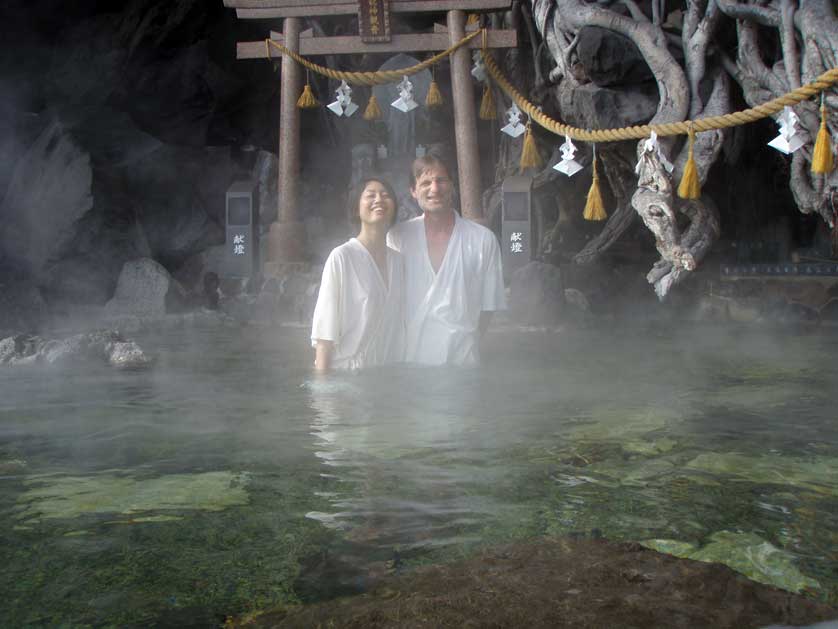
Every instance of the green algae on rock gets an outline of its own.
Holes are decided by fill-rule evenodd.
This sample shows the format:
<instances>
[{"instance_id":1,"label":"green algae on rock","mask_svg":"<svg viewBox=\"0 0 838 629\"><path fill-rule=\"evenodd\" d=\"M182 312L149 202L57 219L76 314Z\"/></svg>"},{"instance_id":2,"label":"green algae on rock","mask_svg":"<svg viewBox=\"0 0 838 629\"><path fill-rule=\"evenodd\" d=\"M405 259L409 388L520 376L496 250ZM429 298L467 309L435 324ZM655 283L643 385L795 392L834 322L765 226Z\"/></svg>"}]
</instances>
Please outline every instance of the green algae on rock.
<instances>
[{"instance_id":1,"label":"green algae on rock","mask_svg":"<svg viewBox=\"0 0 838 629\"><path fill-rule=\"evenodd\" d=\"M227 470L194 474L175 474L147 479L139 479L129 476L119 476L112 473L87 476L38 476L24 482L30 488L18 497L17 502L21 509L16 515L17 519L29 523L43 519L55 519L74 518L82 515L112 513L128 514L164 510L189 510L218 511L234 506L247 504L249 500L246 486L250 480L248 473L234 473Z\"/></svg>"},{"instance_id":2,"label":"green algae on rock","mask_svg":"<svg viewBox=\"0 0 838 629\"><path fill-rule=\"evenodd\" d=\"M684 411L676 407L667 407L662 404L657 407L626 408L612 405L601 405L593 407L587 416L577 423L567 422L570 427L568 437L580 441L590 440L621 441L634 437L673 426L683 421Z\"/></svg>"},{"instance_id":3,"label":"green algae on rock","mask_svg":"<svg viewBox=\"0 0 838 629\"><path fill-rule=\"evenodd\" d=\"M734 453L721 453L709 452L700 455L686 464L687 468L719 475L721 474L735 476L751 482L794 486L808 489L823 494L838 496L838 458L818 456L809 458L793 457L770 453L757 456Z\"/></svg>"},{"instance_id":4,"label":"green algae on rock","mask_svg":"<svg viewBox=\"0 0 838 629\"><path fill-rule=\"evenodd\" d=\"M801 573L797 568L791 555L752 533L738 533L727 531L720 531L711 536L711 542L700 548L693 544L677 540L657 539L642 541L643 545L654 550L680 557L706 562L723 564L758 582L774 586L792 592L800 592L804 590L820 590L821 586L819 582Z\"/></svg>"}]
</instances>

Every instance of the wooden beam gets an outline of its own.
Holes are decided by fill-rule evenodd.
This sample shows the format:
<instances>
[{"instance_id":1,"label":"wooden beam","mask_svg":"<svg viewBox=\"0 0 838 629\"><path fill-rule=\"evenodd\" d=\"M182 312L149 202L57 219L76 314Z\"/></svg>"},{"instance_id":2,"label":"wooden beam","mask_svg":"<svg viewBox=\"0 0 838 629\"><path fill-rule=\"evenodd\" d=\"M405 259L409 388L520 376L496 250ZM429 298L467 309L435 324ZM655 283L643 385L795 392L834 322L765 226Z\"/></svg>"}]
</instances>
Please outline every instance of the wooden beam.
<instances>
[{"instance_id":1,"label":"wooden beam","mask_svg":"<svg viewBox=\"0 0 838 629\"><path fill-rule=\"evenodd\" d=\"M235 6L237 17L241 19L266 19L290 17L309 17L333 15L352 15L357 14L358 6L356 1L348 2L344 0L327 4L307 4L296 6L272 7L245 7ZM511 0L392 0L390 7L391 12L396 13L440 12L458 9L469 11L480 11L509 9L511 5ZM246 0L225 0L225 4L229 2L237 2Z\"/></svg>"},{"instance_id":2,"label":"wooden beam","mask_svg":"<svg viewBox=\"0 0 838 629\"><path fill-rule=\"evenodd\" d=\"M357 13L357 4L343 4L323 5L323 8L318 7L315 12L309 6L278 9L236 9L237 18L242 19L267 19L291 17L310 17L336 15L353 15Z\"/></svg>"},{"instance_id":3,"label":"wooden beam","mask_svg":"<svg viewBox=\"0 0 838 629\"><path fill-rule=\"evenodd\" d=\"M279 32L271 30L270 33L270 39L279 43L283 42L284 38L283 34ZM315 36L312 28L310 28L300 33L299 38L302 39L307 38L311 38Z\"/></svg>"},{"instance_id":4,"label":"wooden beam","mask_svg":"<svg viewBox=\"0 0 838 629\"><path fill-rule=\"evenodd\" d=\"M434 23L434 33L449 33L447 25L442 24L438 23ZM465 32L469 33L473 32L479 28L479 24L467 24L465 27Z\"/></svg>"},{"instance_id":5,"label":"wooden beam","mask_svg":"<svg viewBox=\"0 0 838 629\"><path fill-rule=\"evenodd\" d=\"M299 38L299 55L306 56L345 54L442 51L450 46L449 34L445 33L393 35L391 42L373 43L363 43L359 36L313 37ZM488 30L487 44L489 48L509 48L517 46L517 33L513 30ZM253 59L266 58L265 41L237 42L237 59ZM478 50L483 44L479 36L469 42L468 47ZM271 47L271 58L279 58L282 53Z\"/></svg>"},{"instance_id":6,"label":"wooden beam","mask_svg":"<svg viewBox=\"0 0 838 629\"><path fill-rule=\"evenodd\" d=\"M341 4L349 4L354 5L357 12L357 0L224 0L223 5L228 8L245 9L278 9L299 7ZM475 5L466 8L488 10L502 8L509 8L512 0L391 0L392 4L415 5L415 6L436 5L431 9L413 9L420 11L426 10L437 11L445 11L448 5L459 5L468 4Z\"/></svg>"},{"instance_id":7,"label":"wooden beam","mask_svg":"<svg viewBox=\"0 0 838 629\"><path fill-rule=\"evenodd\" d=\"M351 4L355 5L357 11L357 0L224 0L224 6L230 8L262 9L283 8L300 7L321 5L342 4Z\"/></svg>"}]
</instances>

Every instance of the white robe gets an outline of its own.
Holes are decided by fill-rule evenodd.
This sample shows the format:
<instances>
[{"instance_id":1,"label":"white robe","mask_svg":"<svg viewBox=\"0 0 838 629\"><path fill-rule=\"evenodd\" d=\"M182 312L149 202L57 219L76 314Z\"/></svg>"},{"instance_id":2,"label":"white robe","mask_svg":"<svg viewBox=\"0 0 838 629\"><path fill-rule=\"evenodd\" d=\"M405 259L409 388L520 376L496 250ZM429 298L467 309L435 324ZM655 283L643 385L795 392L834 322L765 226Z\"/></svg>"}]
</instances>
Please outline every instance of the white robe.
<instances>
[{"instance_id":1,"label":"white robe","mask_svg":"<svg viewBox=\"0 0 838 629\"><path fill-rule=\"evenodd\" d=\"M370 252L355 237L331 251L325 263L318 297L314 312L311 337L313 347L318 339L333 341L332 367L338 369L354 369L402 361L404 348L404 321L403 304L404 268L402 256L392 249L387 249L387 267L388 279L386 283Z\"/></svg>"},{"instance_id":2,"label":"white robe","mask_svg":"<svg viewBox=\"0 0 838 629\"><path fill-rule=\"evenodd\" d=\"M395 225L388 234L388 244L404 255L407 326L405 361L435 365L443 364L470 365L479 363L478 330L481 311L493 311L506 309L500 250L496 237L489 229L456 215L454 228L438 273L434 272L429 256L423 216Z\"/></svg>"}]
</instances>

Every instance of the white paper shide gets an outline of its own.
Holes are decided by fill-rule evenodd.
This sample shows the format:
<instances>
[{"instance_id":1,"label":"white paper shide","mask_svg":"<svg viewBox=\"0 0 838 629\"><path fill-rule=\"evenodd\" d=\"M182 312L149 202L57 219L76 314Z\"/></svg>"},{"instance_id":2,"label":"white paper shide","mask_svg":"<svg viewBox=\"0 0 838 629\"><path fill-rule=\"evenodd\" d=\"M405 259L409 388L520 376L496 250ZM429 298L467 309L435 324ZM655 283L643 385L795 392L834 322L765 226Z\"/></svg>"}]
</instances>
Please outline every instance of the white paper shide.
<instances>
[{"instance_id":1,"label":"white paper shide","mask_svg":"<svg viewBox=\"0 0 838 629\"><path fill-rule=\"evenodd\" d=\"M487 75L484 63L480 51L476 50L473 53L473 66L471 70L472 76L478 81L482 82L486 80Z\"/></svg>"},{"instance_id":2,"label":"white paper shide","mask_svg":"<svg viewBox=\"0 0 838 629\"><path fill-rule=\"evenodd\" d=\"M406 113L414 109L418 106L413 97L413 86L410 80L404 75L398 86L399 94L399 98L392 102L391 106L401 111Z\"/></svg>"},{"instance_id":3,"label":"white paper shide","mask_svg":"<svg viewBox=\"0 0 838 629\"><path fill-rule=\"evenodd\" d=\"M661 163L667 171L667 172L672 173L674 166L665 156L658 141L657 135L655 131L652 131L650 137L644 142L644 152L655 152ZM639 160L635 168L635 173L639 175L642 160Z\"/></svg>"},{"instance_id":4,"label":"white paper shide","mask_svg":"<svg viewBox=\"0 0 838 629\"><path fill-rule=\"evenodd\" d=\"M525 132L526 128L521 122L522 113L515 102L505 113L507 120L507 124L501 128L502 132L514 138L518 137Z\"/></svg>"},{"instance_id":5,"label":"white paper shide","mask_svg":"<svg viewBox=\"0 0 838 629\"><path fill-rule=\"evenodd\" d=\"M789 106L785 106L782 114L778 117L777 121L780 126L780 131L778 136L768 143L768 145L786 154L790 154L802 147L805 143L800 137L797 132L797 125L799 118Z\"/></svg>"},{"instance_id":6,"label":"white paper shide","mask_svg":"<svg viewBox=\"0 0 838 629\"><path fill-rule=\"evenodd\" d=\"M342 81L336 92L336 100L328 105L327 108L337 115L348 117L352 115L359 108L356 104L352 102L351 97L352 90L346 81Z\"/></svg>"},{"instance_id":7,"label":"white paper shide","mask_svg":"<svg viewBox=\"0 0 838 629\"><path fill-rule=\"evenodd\" d=\"M565 141L560 147L562 158L557 164L553 166L554 170L564 174L569 177L572 176L582 169L581 165L573 159L576 151L576 147L572 142L570 137L566 135Z\"/></svg>"}]
</instances>

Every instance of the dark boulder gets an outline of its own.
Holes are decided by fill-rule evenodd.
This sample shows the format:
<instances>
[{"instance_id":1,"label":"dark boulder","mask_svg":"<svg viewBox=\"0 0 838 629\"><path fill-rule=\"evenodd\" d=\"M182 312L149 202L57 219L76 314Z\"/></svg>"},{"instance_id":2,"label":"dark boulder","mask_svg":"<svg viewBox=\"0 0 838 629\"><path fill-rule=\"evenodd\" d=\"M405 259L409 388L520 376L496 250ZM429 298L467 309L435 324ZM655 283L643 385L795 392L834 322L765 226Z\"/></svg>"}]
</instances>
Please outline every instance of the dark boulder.
<instances>
[{"instance_id":1,"label":"dark boulder","mask_svg":"<svg viewBox=\"0 0 838 629\"><path fill-rule=\"evenodd\" d=\"M561 318L564 305L563 285L560 267L540 262L534 261L513 272L510 278L509 309L511 318L517 323L523 325L555 325Z\"/></svg>"}]
</instances>

